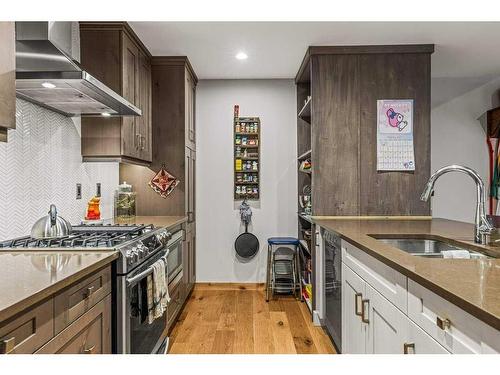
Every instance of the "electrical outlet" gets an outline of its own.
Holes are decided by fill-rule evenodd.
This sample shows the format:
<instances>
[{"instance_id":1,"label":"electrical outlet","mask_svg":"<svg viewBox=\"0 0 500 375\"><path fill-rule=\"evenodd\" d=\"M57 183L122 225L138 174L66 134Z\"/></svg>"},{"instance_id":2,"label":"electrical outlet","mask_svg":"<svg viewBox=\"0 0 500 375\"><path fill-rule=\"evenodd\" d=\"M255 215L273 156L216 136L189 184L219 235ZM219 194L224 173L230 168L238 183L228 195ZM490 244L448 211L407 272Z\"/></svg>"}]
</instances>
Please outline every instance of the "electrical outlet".
<instances>
[{"instance_id":1,"label":"electrical outlet","mask_svg":"<svg viewBox=\"0 0 500 375\"><path fill-rule=\"evenodd\" d=\"M81 183L77 183L76 186L76 197L77 201L78 199L82 199L82 187Z\"/></svg>"},{"instance_id":2,"label":"electrical outlet","mask_svg":"<svg viewBox=\"0 0 500 375\"><path fill-rule=\"evenodd\" d=\"M96 183L96 195L97 197L101 197L101 183Z\"/></svg>"}]
</instances>

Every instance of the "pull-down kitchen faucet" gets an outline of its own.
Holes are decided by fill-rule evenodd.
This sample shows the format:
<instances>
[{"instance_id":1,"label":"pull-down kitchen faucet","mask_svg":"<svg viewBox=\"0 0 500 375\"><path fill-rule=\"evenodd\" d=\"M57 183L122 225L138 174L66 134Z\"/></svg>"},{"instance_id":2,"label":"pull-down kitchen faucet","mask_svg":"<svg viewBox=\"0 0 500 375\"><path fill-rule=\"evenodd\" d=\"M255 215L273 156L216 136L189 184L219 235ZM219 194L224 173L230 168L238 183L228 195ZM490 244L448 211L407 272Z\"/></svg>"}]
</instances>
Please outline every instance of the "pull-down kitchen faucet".
<instances>
[{"instance_id":1,"label":"pull-down kitchen faucet","mask_svg":"<svg viewBox=\"0 0 500 375\"><path fill-rule=\"evenodd\" d=\"M475 171L467 167L459 165L450 165L439 169L430 177L424 190L421 195L420 199L423 201L427 201L431 195L436 180L442 175L449 172L459 172L467 174L473 179L476 184L477 199L476 204L474 235L474 241L480 244L484 244L486 235L491 233L494 228L488 219L485 214L485 192L483 180L481 178Z\"/></svg>"}]
</instances>

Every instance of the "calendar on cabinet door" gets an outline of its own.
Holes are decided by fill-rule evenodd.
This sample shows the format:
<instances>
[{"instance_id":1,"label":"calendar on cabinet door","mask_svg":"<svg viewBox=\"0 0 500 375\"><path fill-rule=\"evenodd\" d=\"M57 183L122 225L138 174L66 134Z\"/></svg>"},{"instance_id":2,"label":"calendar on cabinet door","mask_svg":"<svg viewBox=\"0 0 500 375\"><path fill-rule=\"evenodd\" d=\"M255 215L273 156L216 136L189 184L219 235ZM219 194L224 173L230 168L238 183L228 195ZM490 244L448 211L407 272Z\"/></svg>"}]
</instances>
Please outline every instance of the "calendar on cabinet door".
<instances>
[{"instance_id":1,"label":"calendar on cabinet door","mask_svg":"<svg viewBox=\"0 0 500 375\"><path fill-rule=\"evenodd\" d=\"M409 99L405 100L377 100L377 171L415 171L415 163L413 137L413 100Z\"/></svg>"}]
</instances>

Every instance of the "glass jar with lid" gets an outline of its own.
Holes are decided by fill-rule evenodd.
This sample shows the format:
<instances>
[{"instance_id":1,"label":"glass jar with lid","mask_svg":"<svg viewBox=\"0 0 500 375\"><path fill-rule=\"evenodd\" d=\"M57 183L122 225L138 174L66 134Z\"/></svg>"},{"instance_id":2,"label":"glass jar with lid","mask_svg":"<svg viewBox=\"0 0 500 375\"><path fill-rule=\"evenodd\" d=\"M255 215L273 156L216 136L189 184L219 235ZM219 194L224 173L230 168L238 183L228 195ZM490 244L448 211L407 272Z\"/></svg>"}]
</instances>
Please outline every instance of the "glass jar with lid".
<instances>
[{"instance_id":1,"label":"glass jar with lid","mask_svg":"<svg viewBox=\"0 0 500 375\"><path fill-rule=\"evenodd\" d=\"M114 203L115 211L115 218L122 219L129 219L135 217L136 213L136 192L132 192L132 185L128 184L124 180L123 184L119 185L117 190L115 192L115 205Z\"/></svg>"}]
</instances>

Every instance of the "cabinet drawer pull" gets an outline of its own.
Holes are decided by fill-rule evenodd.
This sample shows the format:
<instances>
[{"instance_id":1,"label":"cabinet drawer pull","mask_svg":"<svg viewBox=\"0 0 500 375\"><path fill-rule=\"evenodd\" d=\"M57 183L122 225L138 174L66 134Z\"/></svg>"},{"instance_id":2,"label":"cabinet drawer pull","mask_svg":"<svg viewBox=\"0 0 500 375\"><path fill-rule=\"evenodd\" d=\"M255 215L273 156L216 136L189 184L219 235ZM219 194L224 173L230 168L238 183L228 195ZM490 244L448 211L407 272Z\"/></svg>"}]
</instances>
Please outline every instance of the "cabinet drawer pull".
<instances>
[{"instance_id":1,"label":"cabinet drawer pull","mask_svg":"<svg viewBox=\"0 0 500 375\"><path fill-rule=\"evenodd\" d=\"M355 315L360 316L362 316L362 311L359 311L359 305L358 301L361 299L362 301L362 293L355 293Z\"/></svg>"},{"instance_id":2,"label":"cabinet drawer pull","mask_svg":"<svg viewBox=\"0 0 500 375\"><path fill-rule=\"evenodd\" d=\"M404 343L403 348L404 354L415 354L415 343ZM410 351L411 348L411 353Z\"/></svg>"},{"instance_id":3,"label":"cabinet drawer pull","mask_svg":"<svg viewBox=\"0 0 500 375\"><path fill-rule=\"evenodd\" d=\"M13 351L15 347L15 337L10 337L12 338L1 340L0 343L0 354L7 354Z\"/></svg>"},{"instance_id":4,"label":"cabinet drawer pull","mask_svg":"<svg viewBox=\"0 0 500 375\"><path fill-rule=\"evenodd\" d=\"M94 348L95 350L96 345L94 345L89 348L85 348L84 346L83 353L86 354L93 354Z\"/></svg>"},{"instance_id":5,"label":"cabinet drawer pull","mask_svg":"<svg viewBox=\"0 0 500 375\"><path fill-rule=\"evenodd\" d=\"M365 309L365 305L368 304L369 306L369 300L367 299L362 299L361 304L362 309L361 314L361 316L362 322L367 323L369 323L369 319L367 316L365 319L365 313L367 309Z\"/></svg>"},{"instance_id":6,"label":"cabinet drawer pull","mask_svg":"<svg viewBox=\"0 0 500 375\"><path fill-rule=\"evenodd\" d=\"M136 134L136 146L135 144L136 149L139 149L140 147L141 140L141 136L140 134Z\"/></svg>"},{"instance_id":7,"label":"cabinet drawer pull","mask_svg":"<svg viewBox=\"0 0 500 375\"><path fill-rule=\"evenodd\" d=\"M94 286L91 286L86 289L85 294L84 294L86 299L90 297L93 294L94 290Z\"/></svg>"},{"instance_id":8,"label":"cabinet drawer pull","mask_svg":"<svg viewBox=\"0 0 500 375\"><path fill-rule=\"evenodd\" d=\"M436 323L438 327L442 330L444 330L451 327L451 321L447 318L443 319L438 316L436 319Z\"/></svg>"}]
</instances>

